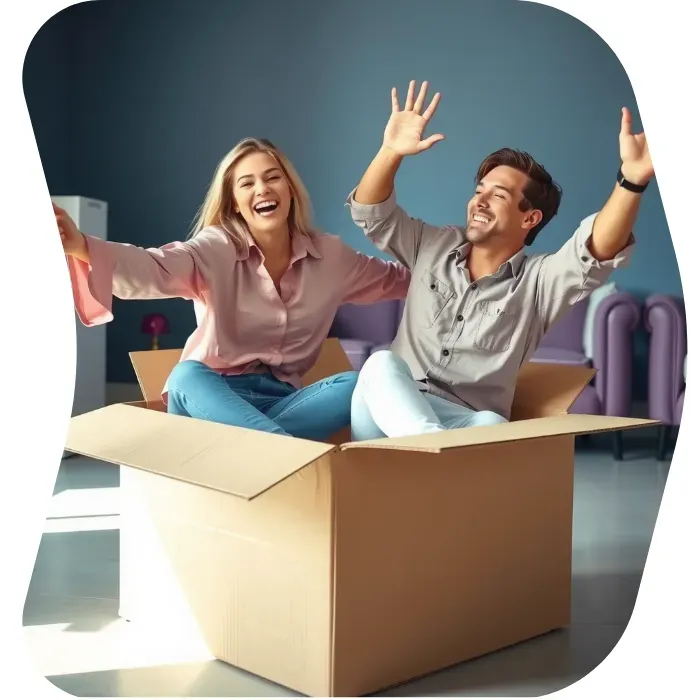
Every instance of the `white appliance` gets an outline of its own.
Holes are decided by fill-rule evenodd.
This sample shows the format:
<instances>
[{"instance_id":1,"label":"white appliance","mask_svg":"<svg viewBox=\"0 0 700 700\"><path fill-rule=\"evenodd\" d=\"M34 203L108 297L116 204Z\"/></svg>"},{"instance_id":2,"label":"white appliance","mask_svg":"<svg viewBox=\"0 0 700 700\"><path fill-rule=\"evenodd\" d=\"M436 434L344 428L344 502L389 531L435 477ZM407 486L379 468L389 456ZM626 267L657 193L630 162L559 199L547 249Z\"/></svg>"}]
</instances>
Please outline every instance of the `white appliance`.
<instances>
[{"instance_id":1,"label":"white appliance","mask_svg":"<svg viewBox=\"0 0 700 700\"><path fill-rule=\"evenodd\" d=\"M104 406L106 402L106 325L85 327L76 314L75 318L76 328L76 377L72 416L92 411ZM106 202L79 196L53 196L52 200L60 207L66 210L81 232L107 241L107 223L108 207Z\"/></svg>"}]
</instances>

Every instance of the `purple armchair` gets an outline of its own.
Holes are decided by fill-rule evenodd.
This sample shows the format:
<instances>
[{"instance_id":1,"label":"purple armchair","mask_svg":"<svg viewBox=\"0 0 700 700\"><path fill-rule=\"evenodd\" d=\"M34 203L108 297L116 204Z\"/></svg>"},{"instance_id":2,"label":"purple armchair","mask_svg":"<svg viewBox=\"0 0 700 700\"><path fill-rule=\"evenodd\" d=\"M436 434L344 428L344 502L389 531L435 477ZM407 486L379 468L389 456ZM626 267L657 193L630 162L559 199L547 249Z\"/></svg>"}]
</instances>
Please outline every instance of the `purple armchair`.
<instances>
[{"instance_id":1,"label":"purple armchair","mask_svg":"<svg viewBox=\"0 0 700 700\"><path fill-rule=\"evenodd\" d=\"M547 332L531 361L589 366L598 370L594 380L587 386L571 408L571 413L628 417L632 412L633 344L635 332L641 323L641 306L633 296L625 292L617 291L599 301L594 312L592 333L593 341L589 358L584 347L585 327L591 296L579 302L556 324ZM613 446L615 459L619 460L623 458L622 432L615 432Z\"/></svg>"},{"instance_id":2,"label":"purple armchair","mask_svg":"<svg viewBox=\"0 0 700 700\"><path fill-rule=\"evenodd\" d=\"M354 369L359 370L370 355L377 350L388 348L395 338L403 312L404 300L391 300L368 305L360 305L346 304L340 307L329 332L329 337L338 338Z\"/></svg>"},{"instance_id":3,"label":"purple armchair","mask_svg":"<svg viewBox=\"0 0 700 700\"><path fill-rule=\"evenodd\" d=\"M672 428L680 426L683 408L686 382L687 332L684 302L680 299L666 295L657 294L647 298L644 308L644 324L649 336L648 390L649 418L663 422L660 428L657 456L658 460L665 460Z\"/></svg>"},{"instance_id":4,"label":"purple armchair","mask_svg":"<svg viewBox=\"0 0 700 700\"><path fill-rule=\"evenodd\" d=\"M592 358L586 355L584 339L590 297L577 304L546 334L532 361L591 366L599 370L593 383L587 387L571 408L572 412L599 415L631 416L632 399L633 334L641 322L641 305L627 292L615 292L598 302L593 322ZM359 370L373 352L388 347L396 335L403 311L403 301L389 301L368 305L344 305L339 309L328 336L339 339L354 368ZM616 459L623 459L622 433L614 433L614 452Z\"/></svg>"}]
</instances>

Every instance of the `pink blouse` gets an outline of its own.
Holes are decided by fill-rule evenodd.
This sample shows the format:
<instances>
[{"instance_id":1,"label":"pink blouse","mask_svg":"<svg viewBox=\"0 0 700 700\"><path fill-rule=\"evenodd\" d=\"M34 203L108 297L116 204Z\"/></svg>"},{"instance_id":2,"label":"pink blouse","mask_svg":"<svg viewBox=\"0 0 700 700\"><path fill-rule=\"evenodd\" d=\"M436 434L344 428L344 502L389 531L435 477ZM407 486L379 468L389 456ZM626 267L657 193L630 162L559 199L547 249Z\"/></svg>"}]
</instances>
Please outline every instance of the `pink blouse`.
<instances>
[{"instance_id":1,"label":"pink blouse","mask_svg":"<svg viewBox=\"0 0 700 700\"><path fill-rule=\"evenodd\" d=\"M367 304L381 300L406 298L411 273L401 265L365 255L347 246L337 235L317 234L310 238L295 233L292 242L292 256L289 267L282 278L280 295L264 266L262 253L252 237L248 236L249 250L239 255L228 233L217 227L208 227L187 242L173 242L158 248L143 248L88 236L89 265L70 256L68 262L77 315L87 327L112 321L112 295L122 299L184 298L194 301L197 327L185 344L181 358L197 360L224 374L240 374L268 368L278 378L299 388L302 376L314 365L338 308L343 303Z\"/></svg>"}]
</instances>

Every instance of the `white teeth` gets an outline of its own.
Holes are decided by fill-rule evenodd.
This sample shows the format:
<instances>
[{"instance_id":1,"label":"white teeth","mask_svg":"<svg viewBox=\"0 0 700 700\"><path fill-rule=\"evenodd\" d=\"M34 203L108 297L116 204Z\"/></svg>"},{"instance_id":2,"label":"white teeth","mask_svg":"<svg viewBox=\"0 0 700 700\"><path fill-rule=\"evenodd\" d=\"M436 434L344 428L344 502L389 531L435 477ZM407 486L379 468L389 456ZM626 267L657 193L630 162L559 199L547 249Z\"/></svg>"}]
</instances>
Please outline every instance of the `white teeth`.
<instances>
[{"instance_id":1,"label":"white teeth","mask_svg":"<svg viewBox=\"0 0 700 700\"><path fill-rule=\"evenodd\" d=\"M271 200L266 200L257 204L253 207L256 213L257 213L261 216L268 216L272 215L278 206L278 202ZM267 211L261 211L261 208L267 207L273 205L274 209Z\"/></svg>"},{"instance_id":2,"label":"white teeth","mask_svg":"<svg viewBox=\"0 0 700 700\"><path fill-rule=\"evenodd\" d=\"M478 222L483 223L489 223L490 221L489 219L483 216L479 215L473 215L473 219Z\"/></svg>"}]
</instances>

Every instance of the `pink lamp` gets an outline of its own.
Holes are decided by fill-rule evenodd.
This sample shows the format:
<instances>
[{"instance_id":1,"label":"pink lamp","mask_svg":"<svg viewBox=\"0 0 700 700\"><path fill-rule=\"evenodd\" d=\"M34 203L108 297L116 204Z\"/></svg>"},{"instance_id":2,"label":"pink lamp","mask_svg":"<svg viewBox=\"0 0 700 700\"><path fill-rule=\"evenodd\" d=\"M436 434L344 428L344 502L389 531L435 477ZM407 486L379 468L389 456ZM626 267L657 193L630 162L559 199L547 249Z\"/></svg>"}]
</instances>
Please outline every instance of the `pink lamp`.
<instances>
[{"instance_id":1,"label":"pink lamp","mask_svg":"<svg viewBox=\"0 0 700 700\"><path fill-rule=\"evenodd\" d=\"M141 329L142 332L151 334L152 338L152 350L159 350L159 335L170 333L168 319L161 314L155 313L144 315L142 320Z\"/></svg>"}]
</instances>

